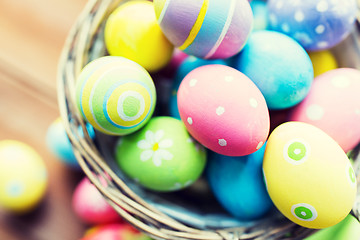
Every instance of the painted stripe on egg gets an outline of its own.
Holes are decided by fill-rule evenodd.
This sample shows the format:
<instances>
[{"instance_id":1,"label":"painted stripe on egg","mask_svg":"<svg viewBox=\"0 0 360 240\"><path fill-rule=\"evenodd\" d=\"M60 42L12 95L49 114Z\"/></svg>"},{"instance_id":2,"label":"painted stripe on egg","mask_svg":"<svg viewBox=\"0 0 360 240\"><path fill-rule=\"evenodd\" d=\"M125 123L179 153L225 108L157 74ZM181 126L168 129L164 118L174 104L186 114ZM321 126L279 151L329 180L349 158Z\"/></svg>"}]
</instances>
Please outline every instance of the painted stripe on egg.
<instances>
[{"instance_id":1,"label":"painted stripe on egg","mask_svg":"<svg viewBox=\"0 0 360 240\"><path fill-rule=\"evenodd\" d=\"M186 49L189 45L193 43L193 42L200 30L202 26L209 6L209 0L204 0L198 16L197 19L190 32L189 35L185 41L179 48L181 50L182 50Z\"/></svg>"},{"instance_id":2,"label":"painted stripe on egg","mask_svg":"<svg viewBox=\"0 0 360 240\"><path fill-rule=\"evenodd\" d=\"M170 34L166 37L177 47L178 47L184 44L197 20L201 10L203 6L203 1L189 1L189 4L185 4L181 1L171 1L171 5L169 0L167 0L168 4L165 3L161 13L162 16L161 21L159 24L163 32L171 33L176 28L176 34ZM179 14L179 9L181 9L183 14ZM165 9L165 4L167 5Z\"/></svg>"},{"instance_id":3,"label":"painted stripe on egg","mask_svg":"<svg viewBox=\"0 0 360 240\"><path fill-rule=\"evenodd\" d=\"M234 12L235 12L236 2L238 0L232 0L231 3L227 16L228 16L226 20L225 24L217 41L213 47L206 55L204 58L207 59L213 56L216 51L221 44L225 36L228 31L233 18Z\"/></svg>"}]
</instances>

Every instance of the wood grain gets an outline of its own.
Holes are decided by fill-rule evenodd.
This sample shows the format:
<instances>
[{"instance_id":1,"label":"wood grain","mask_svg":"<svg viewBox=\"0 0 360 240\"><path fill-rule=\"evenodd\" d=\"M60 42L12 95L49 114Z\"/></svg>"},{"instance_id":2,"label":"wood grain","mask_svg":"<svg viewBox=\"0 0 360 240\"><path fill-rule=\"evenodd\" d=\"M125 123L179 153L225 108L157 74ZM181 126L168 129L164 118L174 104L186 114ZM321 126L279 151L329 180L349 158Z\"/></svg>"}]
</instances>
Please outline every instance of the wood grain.
<instances>
[{"instance_id":1,"label":"wood grain","mask_svg":"<svg viewBox=\"0 0 360 240\"><path fill-rule=\"evenodd\" d=\"M48 169L49 181L48 191L44 200L37 209L27 215L19 216L0 210L0 240L71 240L80 238L87 227L76 217L71 208L71 198L75 185L83 176L82 172L71 170L50 153L46 146L45 138L48 126L59 116L56 93L56 75L58 59L67 34L79 13L85 4L87 0L28 0L24 1L0 0L0 127L0 140L9 139L15 139L26 143L33 147L43 158Z\"/></svg>"}]
</instances>

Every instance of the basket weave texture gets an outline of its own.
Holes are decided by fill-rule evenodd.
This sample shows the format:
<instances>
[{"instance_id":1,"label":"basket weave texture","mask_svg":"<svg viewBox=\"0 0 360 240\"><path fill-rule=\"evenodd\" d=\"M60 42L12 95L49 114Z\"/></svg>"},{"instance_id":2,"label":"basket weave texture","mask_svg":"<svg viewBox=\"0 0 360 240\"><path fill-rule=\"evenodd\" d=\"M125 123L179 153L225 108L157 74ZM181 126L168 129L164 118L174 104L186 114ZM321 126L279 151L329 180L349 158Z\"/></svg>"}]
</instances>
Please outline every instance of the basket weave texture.
<instances>
[{"instance_id":1,"label":"basket weave texture","mask_svg":"<svg viewBox=\"0 0 360 240\"><path fill-rule=\"evenodd\" d=\"M73 146L74 152L81 167L90 180L99 190L114 209L126 220L155 239L187 240L192 239L201 240L272 239L301 239L312 234L315 230L300 227L279 215L265 219L251 226L220 229L200 229L180 222L162 212L132 191L126 183L112 169L104 158L103 152L99 148L97 143L102 140L102 135L97 133L94 141L90 138L82 118L76 106L75 99L75 85L76 79L84 65L94 59L105 55L106 51L102 37L102 32L104 25L104 21L107 17L117 6L126 1L116 0L90 0L73 26L66 40L59 63L57 80L58 84L58 99L61 116L66 130ZM355 164L355 171L358 176L357 180L360 187L360 168L359 145L353 152L356 159ZM360 218L360 192L358 188L357 200L351 213L358 219ZM359 36L355 36L353 41L359 41ZM84 134L79 134L79 127L83 130Z\"/></svg>"}]
</instances>

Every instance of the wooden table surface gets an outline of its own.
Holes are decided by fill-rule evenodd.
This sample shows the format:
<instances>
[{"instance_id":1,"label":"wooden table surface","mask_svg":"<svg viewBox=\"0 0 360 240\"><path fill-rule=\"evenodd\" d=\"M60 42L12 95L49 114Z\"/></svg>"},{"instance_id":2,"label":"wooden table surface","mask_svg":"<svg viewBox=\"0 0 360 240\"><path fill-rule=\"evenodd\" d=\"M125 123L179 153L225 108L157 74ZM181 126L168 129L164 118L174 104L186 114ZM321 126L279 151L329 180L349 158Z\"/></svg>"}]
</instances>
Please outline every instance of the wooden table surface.
<instances>
[{"instance_id":1,"label":"wooden table surface","mask_svg":"<svg viewBox=\"0 0 360 240\"><path fill-rule=\"evenodd\" d=\"M75 216L71 208L71 198L75 185L83 176L82 172L71 170L50 153L46 146L45 138L48 126L59 116L56 88L56 75L59 56L66 37L73 23L85 4L87 0L28 0L22 1L0 0L0 140L9 139L19 140L30 145L41 155L45 162L48 170L49 182L48 190L45 199L35 211L25 216L15 216L0 209L0 240L73 240L81 237L87 227Z\"/></svg>"}]
</instances>

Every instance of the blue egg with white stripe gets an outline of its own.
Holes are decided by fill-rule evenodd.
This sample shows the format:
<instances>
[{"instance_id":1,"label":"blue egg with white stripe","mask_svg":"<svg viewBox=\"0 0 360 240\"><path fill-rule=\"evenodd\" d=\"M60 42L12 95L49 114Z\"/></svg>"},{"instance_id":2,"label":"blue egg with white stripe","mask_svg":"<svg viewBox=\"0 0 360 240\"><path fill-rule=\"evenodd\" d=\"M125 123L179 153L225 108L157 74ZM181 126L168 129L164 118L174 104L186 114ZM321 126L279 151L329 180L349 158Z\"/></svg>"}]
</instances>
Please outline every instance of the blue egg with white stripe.
<instances>
[{"instance_id":1,"label":"blue egg with white stripe","mask_svg":"<svg viewBox=\"0 0 360 240\"><path fill-rule=\"evenodd\" d=\"M312 63L307 53L301 45L293 39L286 35L275 31L261 30L252 33L246 45L237 58L236 68L252 80L257 86L265 98L268 108L272 110L278 110L292 107L301 102L307 95L310 89L314 76Z\"/></svg>"},{"instance_id":2,"label":"blue egg with white stripe","mask_svg":"<svg viewBox=\"0 0 360 240\"><path fill-rule=\"evenodd\" d=\"M253 18L251 8L247 0L230 0L226 1L220 0L202 0L198 1L188 0L154 0L155 11L158 22L165 36L178 48L188 54L207 59L227 58L233 56L239 52L245 43L247 38L251 31Z\"/></svg>"},{"instance_id":3,"label":"blue egg with white stripe","mask_svg":"<svg viewBox=\"0 0 360 240\"><path fill-rule=\"evenodd\" d=\"M196 68L206 65L213 64L227 65L228 64L224 60L220 59L216 59L208 60L199 58L192 56L188 56L181 64L178 68L175 74L174 80L172 84L171 91L171 95L169 103L169 110L170 116L180 119L180 115L178 110L177 101L177 91L181 83L181 82L187 74Z\"/></svg>"},{"instance_id":4,"label":"blue egg with white stripe","mask_svg":"<svg viewBox=\"0 0 360 240\"><path fill-rule=\"evenodd\" d=\"M268 213L273 207L272 202L267 192L262 171L262 164L265 150L265 146L262 146L259 150L249 155L240 157L231 157L222 155L212 152L209 154L208 163L206 171L206 176L211 189L219 203L233 216L241 220L252 220L259 219Z\"/></svg>"},{"instance_id":5,"label":"blue egg with white stripe","mask_svg":"<svg viewBox=\"0 0 360 240\"><path fill-rule=\"evenodd\" d=\"M327 49L334 47L347 37L353 28L358 10L356 0L320 0L316 1L310 0L268 0L269 19L269 23L272 30L278 31L288 35L295 39L308 51L315 51Z\"/></svg>"}]
</instances>

